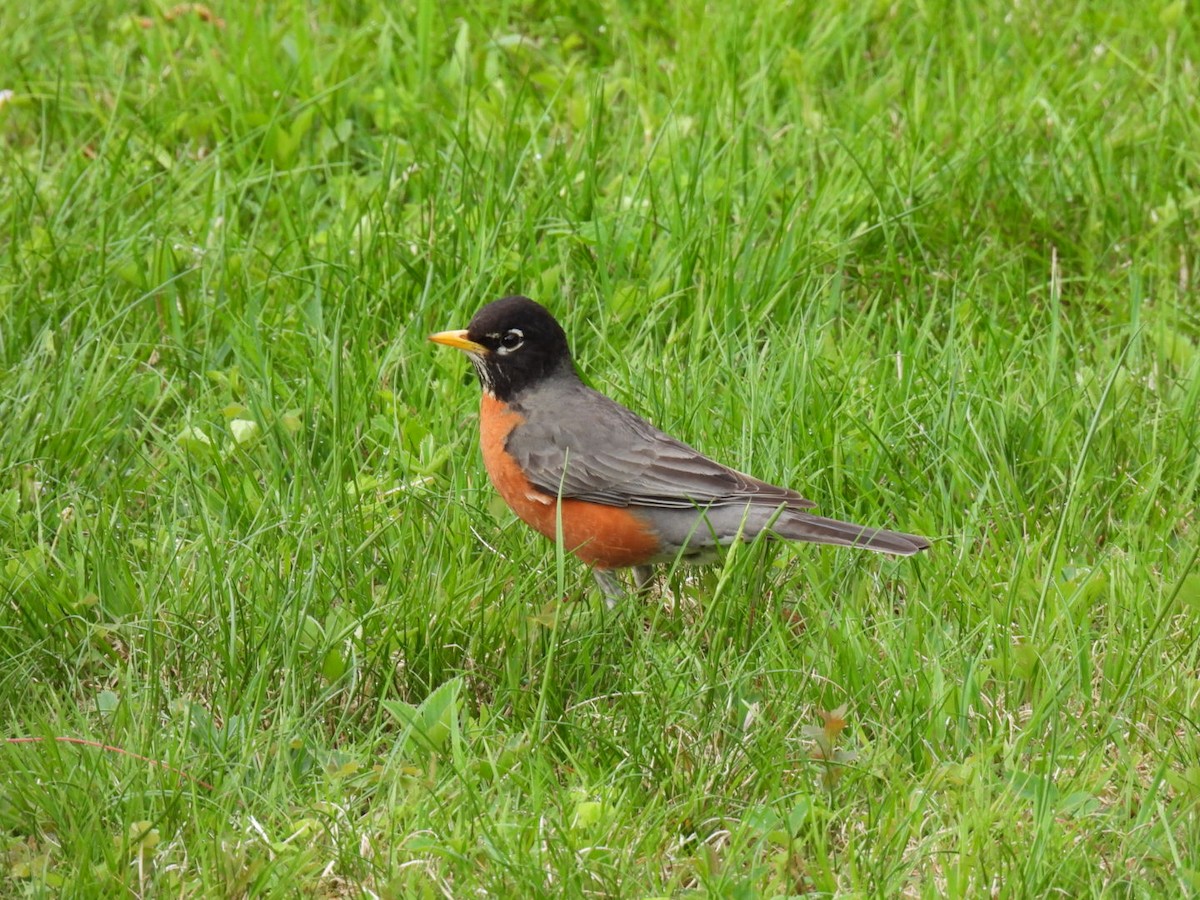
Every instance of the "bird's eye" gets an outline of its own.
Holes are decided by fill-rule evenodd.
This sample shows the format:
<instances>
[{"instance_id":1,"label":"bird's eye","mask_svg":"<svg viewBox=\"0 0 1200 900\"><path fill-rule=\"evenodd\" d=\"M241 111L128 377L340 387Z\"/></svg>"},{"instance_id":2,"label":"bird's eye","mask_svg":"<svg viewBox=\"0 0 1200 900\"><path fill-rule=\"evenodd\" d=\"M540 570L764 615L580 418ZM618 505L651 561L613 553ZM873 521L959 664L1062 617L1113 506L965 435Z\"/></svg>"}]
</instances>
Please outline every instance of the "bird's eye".
<instances>
[{"instance_id":1,"label":"bird's eye","mask_svg":"<svg viewBox=\"0 0 1200 900\"><path fill-rule=\"evenodd\" d=\"M504 333L500 340L500 347L508 351L516 350L523 342L523 332L514 328Z\"/></svg>"}]
</instances>

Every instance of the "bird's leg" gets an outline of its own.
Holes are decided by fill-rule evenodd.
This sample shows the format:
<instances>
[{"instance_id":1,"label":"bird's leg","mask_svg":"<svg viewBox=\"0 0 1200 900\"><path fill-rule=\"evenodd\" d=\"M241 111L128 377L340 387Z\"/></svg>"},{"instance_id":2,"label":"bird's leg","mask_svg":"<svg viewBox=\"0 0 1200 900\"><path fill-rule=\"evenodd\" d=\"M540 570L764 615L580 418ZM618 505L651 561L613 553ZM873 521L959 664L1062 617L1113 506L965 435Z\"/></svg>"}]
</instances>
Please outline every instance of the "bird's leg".
<instances>
[{"instance_id":1,"label":"bird's leg","mask_svg":"<svg viewBox=\"0 0 1200 900\"><path fill-rule=\"evenodd\" d=\"M633 574L635 590L636 593L642 593L648 589L654 579L654 570L652 566L648 565L633 566Z\"/></svg>"},{"instance_id":2,"label":"bird's leg","mask_svg":"<svg viewBox=\"0 0 1200 900\"><path fill-rule=\"evenodd\" d=\"M606 605L610 609L614 608L619 600L625 596L626 592L620 579L612 569L593 568L593 573L596 581L603 593Z\"/></svg>"},{"instance_id":3,"label":"bird's leg","mask_svg":"<svg viewBox=\"0 0 1200 900\"><path fill-rule=\"evenodd\" d=\"M593 574L604 596L606 604L610 609L615 607L618 601L624 598L628 592L620 577L611 569L593 568ZM634 593L640 594L647 590L654 578L654 568L646 564L632 567L634 586Z\"/></svg>"}]
</instances>

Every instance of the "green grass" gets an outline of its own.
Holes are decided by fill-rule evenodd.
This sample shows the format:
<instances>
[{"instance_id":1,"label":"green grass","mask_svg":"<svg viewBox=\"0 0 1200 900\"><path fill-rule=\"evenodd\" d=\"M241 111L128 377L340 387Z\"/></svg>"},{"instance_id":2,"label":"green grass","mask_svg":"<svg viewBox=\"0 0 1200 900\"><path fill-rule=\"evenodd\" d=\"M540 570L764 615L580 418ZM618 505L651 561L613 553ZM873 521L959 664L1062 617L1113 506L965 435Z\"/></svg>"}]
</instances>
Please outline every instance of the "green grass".
<instances>
[{"instance_id":1,"label":"green grass","mask_svg":"<svg viewBox=\"0 0 1200 900\"><path fill-rule=\"evenodd\" d=\"M46 896L783 896L1154 896L1200 894L1200 294L1200 56L1195 11L1181 3L652 3L214 3L223 24L171 5L50 0L0 5L0 227L0 730L42 742L0 744L0 894ZM463 325L482 302L512 291L535 296L561 317L590 382L726 463L802 490L827 514L935 536L932 552L905 562L832 548L744 546L712 569L670 574L651 597L606 610L586 571L515 521L486 484L474 436L478 391L461 356L425 342L428 332Z\"/></svg>"}]
</instances>

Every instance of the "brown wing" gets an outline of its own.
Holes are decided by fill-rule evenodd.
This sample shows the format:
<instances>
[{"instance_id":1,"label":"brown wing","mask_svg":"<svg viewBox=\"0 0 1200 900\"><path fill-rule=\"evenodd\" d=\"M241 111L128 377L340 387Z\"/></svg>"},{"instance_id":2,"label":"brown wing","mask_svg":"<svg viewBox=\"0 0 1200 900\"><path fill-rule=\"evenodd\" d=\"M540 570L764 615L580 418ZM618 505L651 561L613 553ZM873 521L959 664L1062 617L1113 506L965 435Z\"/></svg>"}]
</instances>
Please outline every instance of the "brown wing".
<instances>
[{"instance_id":1,"label":"brown wing","mask_svg":"<svg viewBox=\"0 0 1200 900\"><path fill-rule=\"evenodd\" d=\"M579 382L547 386L513 404L525 421L510 434L505 449L516 458L532 484L545 493L617 506L641 505L669 508L690 508L748 501L805 510L815 505L797 492L768 484L719 464L653 426L629 410ZM557 410L554 417L538 410Z\"/></svg>"}]
</instances>

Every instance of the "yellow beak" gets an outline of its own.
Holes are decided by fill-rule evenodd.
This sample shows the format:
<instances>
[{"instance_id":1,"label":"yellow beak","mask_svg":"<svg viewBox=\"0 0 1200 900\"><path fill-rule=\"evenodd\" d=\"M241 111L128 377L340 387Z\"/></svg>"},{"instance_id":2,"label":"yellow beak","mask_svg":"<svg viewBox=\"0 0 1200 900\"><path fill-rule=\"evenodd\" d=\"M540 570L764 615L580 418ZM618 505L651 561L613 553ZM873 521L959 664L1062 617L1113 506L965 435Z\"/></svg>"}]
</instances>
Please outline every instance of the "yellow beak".
<instances>
[{"instance_id":1,"label":"yellow beak","mask_svg":"<svg viewBox=\"0 0 1200 900\"><path fill-rule=\"evenodd\" d=\"M428 337L430 341L448 346L473 354L484 354L488 352L486 347L467 338L468 330L450 330L433 334Z\"/></svg>"}]
</instances>

